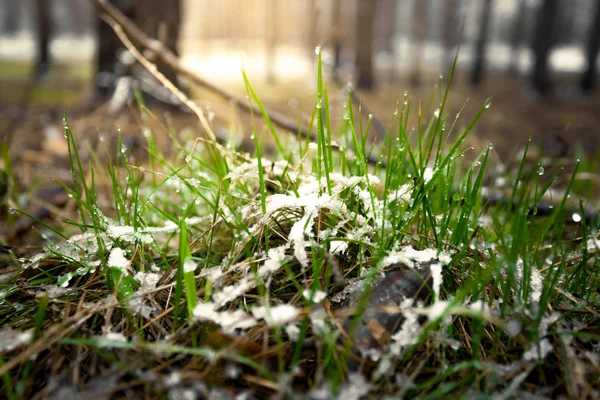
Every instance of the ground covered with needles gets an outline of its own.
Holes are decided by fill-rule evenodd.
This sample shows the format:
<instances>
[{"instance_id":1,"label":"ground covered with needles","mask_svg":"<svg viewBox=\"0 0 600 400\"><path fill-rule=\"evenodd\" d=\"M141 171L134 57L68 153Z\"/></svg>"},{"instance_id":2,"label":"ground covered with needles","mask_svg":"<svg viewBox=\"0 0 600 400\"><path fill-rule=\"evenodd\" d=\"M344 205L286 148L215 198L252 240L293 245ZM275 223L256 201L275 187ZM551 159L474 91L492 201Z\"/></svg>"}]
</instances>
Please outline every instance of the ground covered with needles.
<instances>
[{"instance_id":1,"label":"ground covered with needles","mask_svg":"<svg viewBox=\"0 0 600 400\"><path fill-rule=\"evenodd\" d=\"M526 146L520 163L509 169L494 161L493 144L478 153L465 143L472 126L491 104L485 101L474 121L456 125L459 115L448 115L445 106L449 91L440 92L439 108L412 127L407 121L417 111L407 96L399 101L384 140L368 140L373 116L363 116L349 93L342 120L332 129L327 88L320 65L312 121L314 140L278 132L265 113L252 116L251 149L240 149L240 143L205 140L201 128L174 129L145 107L141 98L132 106L144 139L141 158L120 137L108 157L99 146L82 147L66 114L64 130L70 176L60 180L71 212L62 224L39 220L46 246L40 251L23 254L8 242L2 244L3 266L0 290L0 396L4 398L160 398L179 399L274 398L339 399L381 398L600 398L600 273L597 207L572 192L588 182L594 162L573 157L557 167L549 160L530 160ZM156 141L156 129L170 135L169 151ZM249 100L260 105L260 99L244 75ZM12 209L3 218L14 223L17 215L29 213Z\"/></svg>"}]
</instances>

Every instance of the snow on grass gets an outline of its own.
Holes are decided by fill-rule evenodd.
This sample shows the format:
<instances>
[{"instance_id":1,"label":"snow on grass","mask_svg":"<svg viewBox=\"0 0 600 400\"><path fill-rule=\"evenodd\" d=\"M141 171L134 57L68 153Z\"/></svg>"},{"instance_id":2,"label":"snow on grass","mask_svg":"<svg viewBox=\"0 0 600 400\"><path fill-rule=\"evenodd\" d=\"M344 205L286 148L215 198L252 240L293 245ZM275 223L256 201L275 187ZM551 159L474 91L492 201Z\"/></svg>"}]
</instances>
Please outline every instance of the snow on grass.
<instances>
[{"instance_id":1,"label":"snow on grass","mask_svg":"<svg viewBox=\"0 0 600 400\"><path fill-rule=\"evenodd\" d=\"M182 267L183 273L191 273L195 271L197 269L198 265L197 263L190 258L187 258L184 262Z\"/></svg>"},{"instance_id":2,"label":"snow on grass","mask_svg":"<svg viewBox=\"0 0 600 400\"><path fill-rule=\"evenodd\" d=\"M417 342L420 331L421 332L422 328L418 320L419 315L413 308L414 299L408 298L401 303L400 308L402 310L405 319L399 331L391 336L392 342L390 346L390 352L399 357L403 349Z\"/></svg>"},{"instance_id":3,"label":"snow on grass","mask_svg":"<svg viewBox=\"0 0 600 400\"><path fill-rule=\"evenodd\" d=\"M194 317L201 321L211 321L221 326L225 333L234 333L236 329L248 329L256 325L256 319L240 309L233 311L217 311L217 305L213 303L201 303L196 305L193 312Z\"/></svg>"},{"instance_id":4,"label":"snow on grass","mask_svg":"<svg viewBox=\"0 0 600 400\"><path fill-rule=\"evenodd\" d=\"M0 352L6 352L11 351L17 348L30 343L33 336L33 331L21 331L13 329L7 326L5 326L0 332Z\"/></svg>"},{"instance_id":5,"label":"snow on grass","mask_svg":"<svg viewBox=\"0 0 600 400\"><path fill-rule=\"evenodd\" d=\"M271 306L255 306L252 310L252 314L258 319L263 319L271 326L280 326L296 320L299 314L299 310L290 304L281 304L283 305Z\"/></svg>"},{"instance_id":6,"label":"snow on grass","mask_svg":"<svg viewBox=\"0 0 600 400\"><path fill-rule=\"evenodd\" d=\"M125 255L125 250L118 247L114 247L111 251L108 258L107 266L119 269L126 273L130 265L130 261Z\"/></svg>"},{"instance_id":7,"label":"snow on grass","mask_svg":"<svg viewBox=\"0 0 600 400\"><path fill-rule=\"evenodd\" d=\"M324 291L318 290L305 289L303 292L303 297L308 300L310 300L315 303L319 303L323 301L326 297L326 293Z\"/></svg>"}]
</instances>

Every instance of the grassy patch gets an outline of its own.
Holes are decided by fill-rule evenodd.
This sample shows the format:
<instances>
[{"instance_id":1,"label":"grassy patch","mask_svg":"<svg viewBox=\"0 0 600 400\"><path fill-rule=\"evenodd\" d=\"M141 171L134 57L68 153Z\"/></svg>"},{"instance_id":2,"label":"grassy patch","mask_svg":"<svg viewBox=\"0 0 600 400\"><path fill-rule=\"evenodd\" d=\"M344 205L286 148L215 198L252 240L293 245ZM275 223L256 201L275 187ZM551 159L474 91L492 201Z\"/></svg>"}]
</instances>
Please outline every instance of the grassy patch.
<instances>
[{"instance_id":1,"label":"grassy patch","mask_svg":"<svg viewBox=\"0 0 600 400\"><path fill-rule=\"evenodd\" d=\"M253 130L254 156L199 139L180 141L172 134L178 157L165 159L148 131L149 166L131 165L126 147L121 147L106 174L87 168L80 157L66 118L65 133L69 146L73 189L67 189L79 212L72 222L82 233L48 245L43 254L14 261L21 269L3 281L0 296L2 397L15 398L53 390L48 382L59 382L65 390L91 390L103 375L102 390L112 397L129 394L158 398L187 393L225 398L247 390L254 397L311 395L320 398L355 396L441 398L467 396L592 396L600 390L597 356L600 342L597 218L587 218L583 207L572 209L571 189L578 181L579 160L573 160L563 192L557 195L555 178L523 161L516 171L497 171L492 165L492 145L465 163L465 137L490 104L489 100L463 132L453 132L457 116L444 115L449 90L439 94L439 109L427 116L406 97L399 102L383 142L370 142L371 117L362 118L349 93L339 131L332 133L327 88L319 56L318 82L312 123L317 142L278 135L245 73L248 101L257 102L267 126L264 131ZM96 188L101 179L112 187L113 209L100 210ZM541 213L537 206L549 195L557 199L548 213ZM268 134L278 149L273 159L263 151ZM418 112L419 125L413 130L408 124L409 113ZM141 124L154 116L140 103ZM492 191L502 193L504 201L490 201ZM368 163L374 154L380 163Z\"/></svg>"}]
</instances>

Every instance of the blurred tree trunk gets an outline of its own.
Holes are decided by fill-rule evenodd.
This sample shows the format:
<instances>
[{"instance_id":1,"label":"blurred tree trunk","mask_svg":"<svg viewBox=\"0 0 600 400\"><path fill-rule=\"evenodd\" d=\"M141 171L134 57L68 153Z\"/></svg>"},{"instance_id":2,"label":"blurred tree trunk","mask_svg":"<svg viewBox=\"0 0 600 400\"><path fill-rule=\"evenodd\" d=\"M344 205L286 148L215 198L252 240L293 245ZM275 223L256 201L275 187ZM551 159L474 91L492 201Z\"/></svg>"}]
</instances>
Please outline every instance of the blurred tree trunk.
<instances>
[{"instance_id":1,"label":"blurred tree trunk","mask_svg":"<svg viewBox=\"0 0 600 400\"><path fill-rule=\"evenodd\" d=\"M334 61L334 76L339 80L339 71L341 64L342 38L343 34L341 24L341 0L332 0L332 27L333 25L332 34L333 45Z\"/></svg>"},{"instance_id":2,"label":"blurred tree trunk","mask_svg":"<svg viewBox=\"0 0 600 400\"><path fill-rule=\"evenodd\" d=\"M559 4L559 0L543 0L538 11L537 20L532 45L532 50L535 58L532 79L532 83L535 89L541 94L548 94L552 89L552 83L548 63L550 54L555 41L555 34L558 18Z\"/></svg>"},{"instance_id":3,"label":"blurred tree trunk","mask_svg":"<svg viewBox=\"0 0 600 400\"><path fill-rule=\"evenodd\" d=\"M2 0L3 18L2 30L1 34L5 34L10 36L18 33L19 27L19 17L21 13L21 3L17 0Z\"/></svg>"},{"instance_id":4,"label":"blurred tree trunk","mask_svg":"<svg viewBox=\"0 0 600 400\"><path fill-rule=\"evenodd\" d=\"M597 73L596 68L596 62L599 50L600 50L600 0L596 0L596 8L592 23L589 30L589 34L586 49L586 56L587 66L582 78L581 85L582 90L587 91L585 92L595 89L596 85L596 77Z\"/></svg>"},{"instance_id":5,"label":"blurred tree trunk","mask_svg":"<svg viewBox=\"0 0 600 400\"><path fill-rule=\"evenodd\" d=\"M383 39L383 49L392 56L394 53L394 41L396 33L396 17L398 0L379 0L378 7L378 11L377 19L380 30L381 36Z\"/></svg>"},{"instance_id":6,"label":"blurred tree trunk","mask_svg":"<svg viewBox=\"0 0 600 400\"><path fill-rule=\"evenodd\" d=\"M50 67L49 44L50 46L50 12L48 0L36 0L36 30L37 35L36 48L36 54L35 77L39 78L46 74Z\"/></svg>"},{"instance_id":7,"label":"blurred tree trunk","mask_svg":"<svg viewBox=\"0 0 600 400\"><path fill-rule=\"evenodd\" d=\"M375 31L374 27L377 4L377 0L358 0L356 31L356 41L355 64L358 74L357 85L358 89L373 90L375 84L373 58L374 54L373 50Z\"/></svg>"},{"instance_id":8,"label":"blurred tree trunk","mask_svg":"<svg viewBox=\"0 0 600 400\"><path fill-rule=\"evenodd\" d=\"M111 0L111 3L115 6L144 32L151 37L159 41L177 55L177 44L179 36L179 30L181 23L181 0ZM123 67L119 60L119 54L124 48L121 42L109 25L100 19L97 22L97 31L99 40L97 60L96 95L100 97L105 97L111 94L112 88L110 84L106 84L111 75L122 73ZM157 66L167 78L176 84L176 74L171 70L160 64Z\"/></svg>"},{"instance_id":9,"label":"blurred tree trunk","mask_svg":"<svg viewBox=\"0 0 600 400\"><path fill-rule=\"evenodd\" d=\"M428 0L416 0L414 6L411 30L413 35L412 39L413 55L413 65L411 73L410 82L411 86L416 87L420 85L421 81L421 63L423 51L423 45L428 33L428 20L427 18Z\"/></svg>"},{"instance_id":10,"label":"blurred tree trunk","mask_svg":"<svg viewBox=\"0 0 600 400\"><path fill-rule=\"evenodd\" d=\"M527 10L527 0L520 0L517 13L514 18L512 26L512 34L510 40L510 46L512 53L509 68L509 75L518 76L521 52L521 47L523 43L523 38L525 31L525 26Z\"/></svg>"},{"instance_id":11,"label":"blurred tree trunk","mask_svg":"<svg viewBox=\"0 0 600 400\"><path fill-rule=\"evenodd\" d=\"M447 0L444 16L443 29L443 34L444 54L442 64L442 68L445 73L450 70L455 54L454 49L459 40L458 35L459 30L458 28L460 20L458 19L460 8L460 0Z\"/></svg>"},{"instance_id":12,"label":"blurred tree trunk","mask_svg":"<svg viewBox=\"0 0 600 400\"><path fill-rule=\"evenodd\" d=\"M485 67L486 54L489 37L489 30L491 18L491 13L493 0L485 0L482 11L480 22L479 34L477 40L475 50L475 60L471 75L471 84L475 86L479 85L482 81Z\"/></svg>"}]
</instances>

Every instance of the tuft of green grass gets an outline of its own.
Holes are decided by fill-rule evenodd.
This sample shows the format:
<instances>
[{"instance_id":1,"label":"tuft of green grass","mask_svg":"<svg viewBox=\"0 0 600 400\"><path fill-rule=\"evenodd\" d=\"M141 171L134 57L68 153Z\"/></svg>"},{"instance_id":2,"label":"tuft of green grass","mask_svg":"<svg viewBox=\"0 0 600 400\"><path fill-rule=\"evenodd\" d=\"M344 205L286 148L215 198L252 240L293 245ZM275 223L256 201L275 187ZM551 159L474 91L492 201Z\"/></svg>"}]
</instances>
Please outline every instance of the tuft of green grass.
<instances>
[{"instance_id":1,"label":"tuft of green grass","mask_svg":"<svg viewBox=\"0 0 600 400\"><path fill-rule=\"evenodd\" d=\"M593 360L600 345L599 248L597 225L588 222L583 198L573 206L581 162L573 159L567 175L544 175L540 164L529 164L526 147L520 165L513 170L494 172L494 146L486 147L466 163L465 139L492 103L488 100L464 130L456 132L458 116L445 115L455 64L445 88L432 97L440 106L433 115L424 115L420 107L412 107L409 94L399 101L384 138L375 142L369 132L374 116L364 116L349 92L344 113L335 131L320 51L318 51L317 94L310 123L313 139L282 135L274 126L245 72L241 71L249 99L257 104L277 151L268 155L265 135L252 124L254 155L195 138L191 131L174 132L165 125L159 134L171 136L176 155L165 157L144 121L157 119L138 96L141 130L147 133L148 163L135 165L120 141L113 166L103 167L82 159L66 115L64 124L73 182L63 184L78 212L68 224L81 230L76 236L57 231L61 241L49 244L42 253L19 261L22 269L0 284L0 325L0 363L4 398L27 397L41 390L51 391L47 380L61 377L74 385L93 381L96 371L109 371L113 393L165 398L184 390L228 398L249 389L254 397L316 395L339 397L351 392L380 398L519 397L540 393L576 397L600 391L600 370ZM414 131L408 126L409 113L417 111L419 124ZM549 196L553 201L549 214L539 212ZM18 339L31 331L30 341Z\"/></svg>"}]
</instances>

